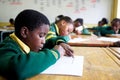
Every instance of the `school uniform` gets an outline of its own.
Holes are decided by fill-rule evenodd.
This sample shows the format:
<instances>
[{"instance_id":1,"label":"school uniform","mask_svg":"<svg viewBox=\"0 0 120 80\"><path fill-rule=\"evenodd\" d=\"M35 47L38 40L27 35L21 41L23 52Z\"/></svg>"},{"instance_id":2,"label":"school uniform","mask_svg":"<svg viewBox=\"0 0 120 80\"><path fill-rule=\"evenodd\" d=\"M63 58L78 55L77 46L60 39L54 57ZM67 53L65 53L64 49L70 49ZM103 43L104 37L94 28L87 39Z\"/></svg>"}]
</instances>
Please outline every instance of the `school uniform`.
<instances>
[{"instance_id":1,"label":"school uniform","mask_svg":"<svg viewBox=\"0 0 120 80\"><path fill-rule=\"evenodd\" d=\"M83 28L84 29L88 27L84 25L82 26L80 26L74 29L77 31L82 32Z\"/></svg>"},{"instance_id":2,"label":"school uniform","mask_svg":"<svg viewBox=\"0 0 120 80\"><path fill-rule=\"evenodd\" d=\"M70 37L68 36L60 36L58 26L54 23L52 23L50 27L50 29L46 37L46 42L44 46L44 48L49 48L50 49L54 47L56 45L60 43L67 43L70 39Z\"/></svg>"},{"instance_id":3,"label":"school uniform","mask_svg":"<svg viewBox=\"0 0 120 80\"><path fill-rule=\"evenodd\" d=\"M98 35L96 36L101 36L100 31L101 33L102 26L96 26L98 27L94 27L90 30L93 30L93 34Z\"/></svg>"},{"instance_id":4,"label":"school uniform","mask_svg":"<svg viewBox=\"0 0 120 80\"><path fill-rule=\"evenodd\" d=\"M82 32L80 33L86 35L91 34L87 28L87 26L83 25L85 26L80 26L76 28L75 27L75 31Z\"/></svg>"},{"instance_id":5,"label":"school uniform","mask_svg":"<svg viewBox=\"0 0 120 80\"><path fill-rule=\"evenodd\" d=\"M101 27L108 27L108 24L105 24Z\"/></svg>"},{"instance_id":6,"label":"school uniform","mask_svg":"<svg viewBox=\"0 0 120 80\"><path fill-rule=\"evenodd\" d=\"M57 50L51 49L52 50L46 49L44 49L38 52L30 51L30 48L24 43L13 33L14 34L10 34L10 36L5 39L1 44L0 42L0 75L5 76L3 77L7 77L7 80L26 80L24 79L30 77L35 76L35 75L40 73L53 64L60 58L60 55Z\"/></svg>"},{"instance_id":7,"label":"school uniform","mask_svg":"<svg viewBox=\"0 0 120 80\"><path fill-rule=\"evenodd\" d=\"M115 31L110 27L112 26L106 26L108 27L103 27L100 29L100 33L102 36L106 36L106 34L116 34ZM120 34L120 30L119 29L118 34Z\"/></svg>"}]
</instances>

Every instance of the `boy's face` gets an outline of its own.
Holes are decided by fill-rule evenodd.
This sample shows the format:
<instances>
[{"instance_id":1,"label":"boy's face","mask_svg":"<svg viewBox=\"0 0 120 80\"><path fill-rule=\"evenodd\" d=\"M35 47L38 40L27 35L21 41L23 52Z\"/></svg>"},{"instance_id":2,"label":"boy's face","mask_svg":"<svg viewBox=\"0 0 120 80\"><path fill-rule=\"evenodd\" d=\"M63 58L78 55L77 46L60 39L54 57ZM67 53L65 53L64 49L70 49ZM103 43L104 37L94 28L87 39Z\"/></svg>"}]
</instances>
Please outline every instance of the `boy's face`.
<instances>
[{"instance_id":1,"label":"boy's face","mask_svg":"<svg viewBox=\"0 0 120 80\"><path fill-rule=\"evenodd\" d=\"M74 26L73 28L73 24L65 22L63 22L62 24L61 22L61 27L59 28L59 32L61 36L66 36L70 34L72 31L73 33Z\"/></svg>"},{"instance_id":2,"label":"boy's face","mask_svg":"<svg viewBox=\"0 0 120 80\"><path fill-rule=\"evenodd\" d=\"M39 27L38 27L32 31L28 30L27 26L25 29L26 29L24 32L25 35L21 36L23 37L23 40L22 41L29 46L31 51L33 51L37 52L42 49L45 43L45 37L49 30L49 25L44 25L46 24L43 25Z\"/></svg>"},{"instance_id":3,"label":"boy's face","mask_svg":"<svg viewBox=\"0 0 120 80\"><path fill-rule=\"evenodd\" d=\"M116 21L118 22L113 22L111 25L113 30L116 31L120 29L120 22Z\"/></svg>"},{"instance_id":4,"label":"boy's face","mask_svg":"<svg viewBox=\"0 0 120 80\"><path fill-rule=\"evenodd\" d=\"M75 28L81 26L81 25L79 21L75 21L77 22L74 22L74 26Z\"/></svg>"}]
</instances>

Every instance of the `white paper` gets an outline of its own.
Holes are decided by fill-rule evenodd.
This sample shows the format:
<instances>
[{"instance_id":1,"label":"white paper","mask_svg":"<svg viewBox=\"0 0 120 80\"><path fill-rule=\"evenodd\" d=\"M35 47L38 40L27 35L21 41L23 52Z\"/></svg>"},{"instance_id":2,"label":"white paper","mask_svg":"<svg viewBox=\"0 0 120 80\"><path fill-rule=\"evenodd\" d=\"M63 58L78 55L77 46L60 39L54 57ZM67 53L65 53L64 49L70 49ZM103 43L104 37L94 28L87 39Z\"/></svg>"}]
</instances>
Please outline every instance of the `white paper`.
<instances>
[{"instance_id":1,"label":"white paper","mask_svg":"<svg viewBox=\"0 0 120 80\"><path fill-rule=\"evenodd\" d=\"M74 56L74 58L70 57L69 57L63 56L65 57L60 58L55 64L51 66L43 72L41 73L44 74L52 74L67 75L82 76L83 70L83 63L84 57L82 56Z\"/></svg>"},{"instance_id":2,"label":"white paper","mask_svg":"<svg viewBox=\"0 0 120 80\"><path fill-rule=\"evenodd\" d=\"M105 41L115 42L120 41L120 38L113 38L105 37L101 37L96 40Z\"/></svg>"},{"instance_id":3,"label":"white paper","mask_svg":"<svg viewBox=\"0 0 120 80\"><path fill-rule=\"evenodd\" d=\"M78 42L90 40L88 39L79 38L75 38L68 41L69 42Z\"/></svg>"}]
</instances>

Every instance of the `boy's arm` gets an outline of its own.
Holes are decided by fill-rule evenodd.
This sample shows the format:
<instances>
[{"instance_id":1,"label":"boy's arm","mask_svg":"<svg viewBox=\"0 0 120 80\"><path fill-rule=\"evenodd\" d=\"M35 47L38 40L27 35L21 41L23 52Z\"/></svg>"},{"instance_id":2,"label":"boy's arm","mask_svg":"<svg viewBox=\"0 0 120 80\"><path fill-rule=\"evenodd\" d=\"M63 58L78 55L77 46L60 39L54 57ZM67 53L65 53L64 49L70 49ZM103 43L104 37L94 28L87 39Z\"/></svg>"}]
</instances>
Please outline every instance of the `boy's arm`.
<instances>
[{"instance_id":1,"label":"boy's arm","mask_svg":"<svg viewBox=\"0 0 120 80\"><path fill-rule=\"evenodd\" d=\"M102 36L106 36L106 34L114 34L114 31L110 28L112 27L102 27L100 31L100 32Z\"/></svg>"},{"instance_id":2,"label":"boy's arm","mask_svg":"<svg viewBox=\"0 0 120 80\"><path fill-rule=\"evenodd\" d=\"M22 80L24 79L35 75L38 74L43 71L47 68L53 64L57 61L57 58L58 60L60 56L58 52L59 51L53 50L45 49L39 52L40 53L31 52L28 54L16 54L12 52L14 51L10 52L10 51L4 56L8 55L8 56L3 58L3 63L3 65L6 60L6 62L9 61L8 64L5 65L9 67L7 68L9 73L10 78L11 77L15 77L13 78L14 80L16 75L17 76L16 79L20 79ZM2 59L0 59L1 60L2 62Z\"/></svg>"},{"instance_id":3,"label":"boy's arm","mask_svg":"<svg viewBox=\"0 0 120 80\"><path fill-rule=\"evenodd\" d=\"M46 37L46 42L44 47L47 48L51 48L49 49L53 48L56 44L62 43L66 43L70 40L69 36L58 36L53 32L49 33L48 34Z\"/></svg>"}]
</instances>

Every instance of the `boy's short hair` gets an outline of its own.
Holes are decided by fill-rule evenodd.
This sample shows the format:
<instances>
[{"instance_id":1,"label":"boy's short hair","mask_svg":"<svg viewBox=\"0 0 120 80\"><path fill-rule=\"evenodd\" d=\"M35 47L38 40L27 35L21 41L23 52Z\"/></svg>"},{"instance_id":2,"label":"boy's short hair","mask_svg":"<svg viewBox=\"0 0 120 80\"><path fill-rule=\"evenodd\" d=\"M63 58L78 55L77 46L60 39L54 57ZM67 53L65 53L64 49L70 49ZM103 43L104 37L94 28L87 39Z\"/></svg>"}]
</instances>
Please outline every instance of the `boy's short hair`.
<instances>
[{"instance_id":1,"label":"boy's short hair","mask_svg":"<svg viewBox=\"0 0 120 80\"><path fill-rule=\"evenodd\" d=\"M106 18L102 18L102 20L101 20L104 24L108 24L108 19Z\"/></svg>"},{"instance_id":2,"label":"boy's short hair","mask_svg":"<svg viewBox=\"0 0 120 80\"><path fill-rule=\"evenodd\" d=\"M82 26L83 24L83 19L82 18L78 18L73 22L79 22Z\"/></svg>"},{"instance_id":3,"label":"boy's short hair","mask_svg":"<svg viewBox=\"0 0 120 80\"><path fill-rule=\"evenodd\" d=\"M111 24L116 24L114 23L119 22L120 24L120 19L118 18L114 18L111 22Z\"/></svg>"},{"instance_id":4,"label":"boy's short hair","mask_svg":"<svg viewBox=\"0 0 120 80\"><path fill-rule=\"evenodd\" d=\"M120 19L118 18L114 18L111 22L111 23L116 22L120 22Z\"/></svg>"},{"instance_id":5,"label":"boy's short hair","mask_svg":"<svg viewBox=\"0 0 120 80\"><path fill-rule=\"evenodd\" d=\"M59 15L55 18L55 22L56 24L58 20L59 21L62 17L63 19L64 15Z\"/></svg>"},{"instance_id":6,"label":"boy's short hair","mask_svg":"<svg viewBox=\"0 0 120 80\"><path fill-rule=\"evenodd\" d=\"M58 18L60 19L54 22L57 23L63 20L64 20L68 23L73 23L72 19L70 17L66 16L62 16Z\"/></svg>"},{"instance_id":7,"label":"boy's short hair","mask_svg":"<svg viewBox=\"0 0 120 80\"><path fill-rule=\"evenodd\" d=\"M50 25L48 18L43 14L37 11L30 9L26 9L28 10L24 10L18 14L15 20L15 32L16 36L20 37L21 36L20 33L21 28L25 26L26 27L30 30L32 31L33 30L38 27L42 26L43 24Z\"/></svg>"}]
</instances>

